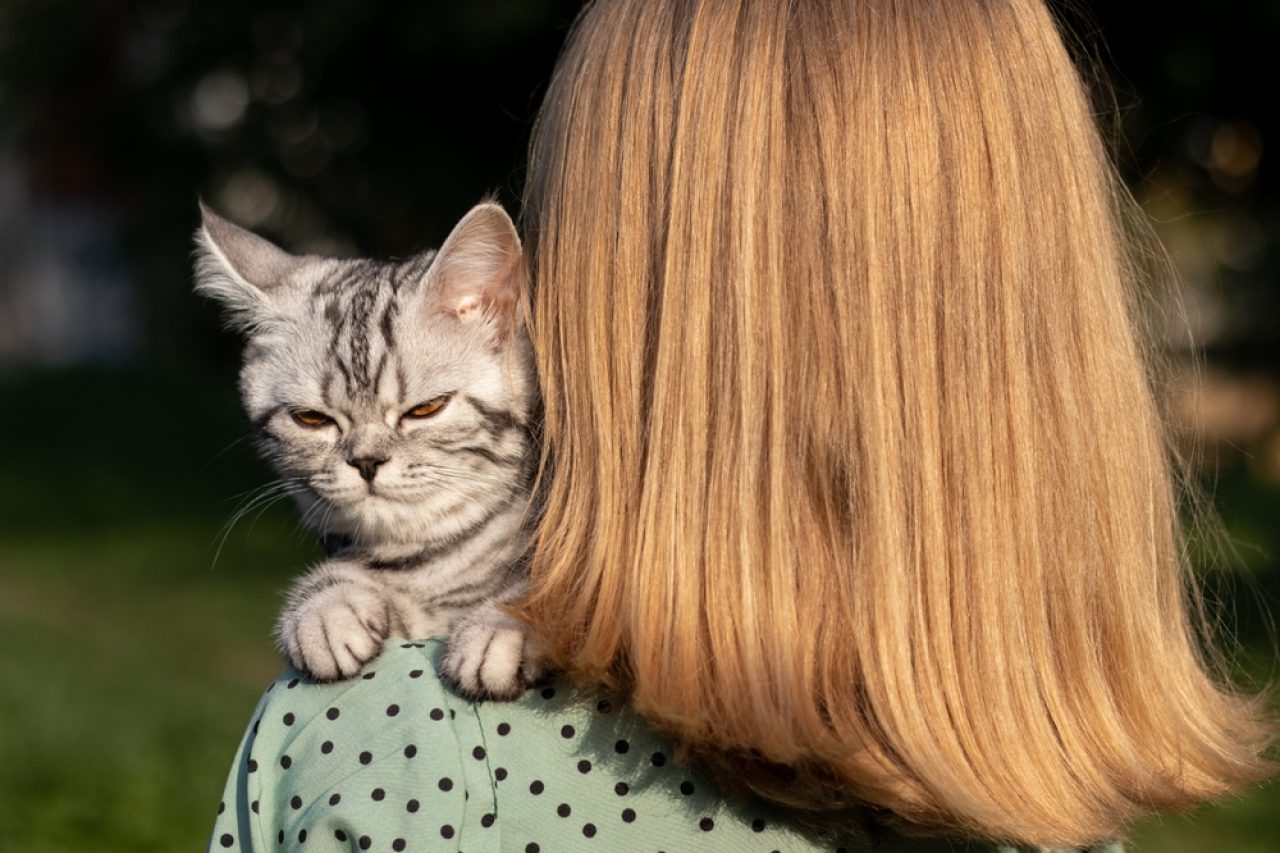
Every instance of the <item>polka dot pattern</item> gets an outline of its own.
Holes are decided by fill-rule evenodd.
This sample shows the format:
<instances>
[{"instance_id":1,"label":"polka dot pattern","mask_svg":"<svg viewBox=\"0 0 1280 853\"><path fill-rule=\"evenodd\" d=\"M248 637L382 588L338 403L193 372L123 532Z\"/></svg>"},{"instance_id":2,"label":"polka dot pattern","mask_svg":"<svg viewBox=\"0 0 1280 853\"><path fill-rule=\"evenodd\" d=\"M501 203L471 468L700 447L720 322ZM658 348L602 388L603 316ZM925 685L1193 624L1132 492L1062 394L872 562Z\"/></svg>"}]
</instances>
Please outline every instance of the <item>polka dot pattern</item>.
<instances>
[{"instance_id":1,"label":"polka dot pattern","mask_svg":"<svg viewBox=\"0 0 1280 853\"><path fill-rule=\"evenodd\" d=\"M653 853L698 850L749 853L867 850L855 842L818 844L798 833L763 804L730 802L705 778L675 763L670 748L619 701L589 695L562 681L541 684L515 702L471 703L453 694L437 676L443 642L433 641L388 644L360 679L316 685L287 672L265 695L242 744L215 821L210 847L221 850L260 850L242 843L241 832L274 842L269 850L378 851L445 853L540 853L560 850ZM935 850L936 840L880 846L882 853Z\"/></svg>"}]
</instances>

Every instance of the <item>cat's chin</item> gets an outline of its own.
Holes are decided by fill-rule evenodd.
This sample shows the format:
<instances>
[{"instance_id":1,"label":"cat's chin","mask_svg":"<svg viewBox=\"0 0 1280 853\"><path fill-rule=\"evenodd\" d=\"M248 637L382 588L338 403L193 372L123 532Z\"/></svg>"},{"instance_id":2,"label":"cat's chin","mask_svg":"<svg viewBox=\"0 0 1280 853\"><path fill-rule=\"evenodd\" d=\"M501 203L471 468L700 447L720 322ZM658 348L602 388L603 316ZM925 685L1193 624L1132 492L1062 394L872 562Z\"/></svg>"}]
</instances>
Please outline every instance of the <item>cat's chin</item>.
<instances>
[{"instance_id":1,"label":"cat's chin","mask_svg":"<svg viewBox=\"0 0 1280 853\"><path fill-rule=\"evenodd\" d=\"M311 514L324 523L322 529L318 522L312 527L321 536L337 535L344 536L361 545L385 545L397 543L420 543L431 538L431 534L439 529L439 518L422 504L405 502L383 497L370 496L348 506L333 505L327 510L319 510Z\"/></svg>"}]
</instances>

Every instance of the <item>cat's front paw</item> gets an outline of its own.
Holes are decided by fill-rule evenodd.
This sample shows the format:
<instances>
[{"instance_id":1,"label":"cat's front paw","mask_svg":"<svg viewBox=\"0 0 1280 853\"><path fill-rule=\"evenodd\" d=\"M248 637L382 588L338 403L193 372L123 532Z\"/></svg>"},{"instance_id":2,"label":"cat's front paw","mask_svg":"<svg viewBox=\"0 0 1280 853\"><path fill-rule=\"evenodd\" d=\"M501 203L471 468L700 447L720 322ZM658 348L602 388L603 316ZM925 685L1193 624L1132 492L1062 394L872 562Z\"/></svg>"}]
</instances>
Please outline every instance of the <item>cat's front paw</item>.
<instances>
[{"instance_id":1,"label":"cat's front paw","mask_svg":"<svg viewBox=\"0 0 1280 853\"><path fill-rule=\"evenodd\" d=\"M290 602L281 615L278 632L282 649L293 666L317 681L330 681L352 677L360 672L364 665L377 656L391 629L392 615L390 606L375 589L347 581L310 593L300 601Z\"/></svg>"},{"instance_id":2,"label":"cat's front paw","mask_svg":"<svg viewBox=\"0 0 1280 853\"><path fill-rule=\"evenodd\" d=\"M492 604L488 604L459 621L451 630L442 664L443 673L461 693L472 698L517 699L542 673L535 641L525 626Z\"/></svg>"}]
</instances>

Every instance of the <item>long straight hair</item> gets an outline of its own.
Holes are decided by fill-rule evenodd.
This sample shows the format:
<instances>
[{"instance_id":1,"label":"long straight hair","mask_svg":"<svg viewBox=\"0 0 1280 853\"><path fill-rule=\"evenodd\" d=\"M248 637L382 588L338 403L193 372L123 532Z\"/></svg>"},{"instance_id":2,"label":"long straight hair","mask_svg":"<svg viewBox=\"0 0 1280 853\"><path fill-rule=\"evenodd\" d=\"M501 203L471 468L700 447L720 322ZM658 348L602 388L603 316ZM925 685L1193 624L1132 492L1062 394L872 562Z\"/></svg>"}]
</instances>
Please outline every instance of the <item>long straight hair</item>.
<instances>
[{"instance_id":1,"label":"long straight hair","mask_svg":"<svg viewBox=\"0 0 1280 853\"><path fill-rule=\"evenodd\" d=\"M688 753L775 802L816 810L869 802L916 824L1020 842L1077 844L1112 838L1148 810L1187 807L1264 776L1269 727L1259 702L1212 678L1197 635L1170 457L1137 325L1141 266L1128 235L1142 229L1107 158L1081 80L1041 0L599 0L581 16L547 93L532 147L525 216L531 252L533 338L545 400L542 513L532 552L532 591L524 607L554 662L576 677L616 687Z\"/></svg>"}]
</instances>

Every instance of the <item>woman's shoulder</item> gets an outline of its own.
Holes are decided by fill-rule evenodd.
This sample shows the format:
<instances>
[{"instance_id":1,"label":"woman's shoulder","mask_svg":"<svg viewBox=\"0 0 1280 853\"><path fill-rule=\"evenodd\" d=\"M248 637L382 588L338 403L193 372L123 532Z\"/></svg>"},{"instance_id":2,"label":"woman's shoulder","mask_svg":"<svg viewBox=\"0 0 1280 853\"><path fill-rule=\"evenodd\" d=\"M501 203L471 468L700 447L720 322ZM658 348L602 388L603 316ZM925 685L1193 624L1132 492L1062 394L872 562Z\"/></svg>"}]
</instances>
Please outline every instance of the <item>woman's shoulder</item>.
<instances>
[{"instance_id":1,"label":"woman's shoulder","mask_svg":"<svg viewBox=\"0 0 1280 853\"><path fill-rule=\"evenodd\" d=\"M229 776L210 849L281 850L304 844L322 849L408 849L408 841L420 837L427 814L441 817L432 835L445 841L460 830L452 816L464 814L468 789L456 721L473 714L471 704L448 689L438 674L439 642L391 642L359 678L319 684L288 668L268 687L252 717Z\"/></svg>"},{"instance_id":2,"label":"woman's shoulder","mask_svg":"<svg viewBox=\"0 0 1280 853\"><path fill-rule=\"evenodd\" d=\"M676 763L669 745L621 702L553 679L537 685L515 702L473 702L453 692L440 676L441 640L391 641L361 677L322 685L287 670L268 688L253 717L230 775L210 848L272 851L285 849L531 851L595 848L612 851L742 850L785 851L865 849L858 839L820 844L800 835L763 803L731 801L708 779ZM943 842L885 841L876 849L912 851L967 849Z\"/></svg>"}]
</instances>

